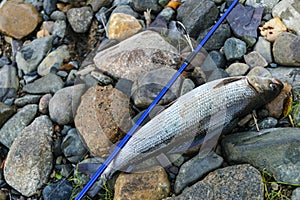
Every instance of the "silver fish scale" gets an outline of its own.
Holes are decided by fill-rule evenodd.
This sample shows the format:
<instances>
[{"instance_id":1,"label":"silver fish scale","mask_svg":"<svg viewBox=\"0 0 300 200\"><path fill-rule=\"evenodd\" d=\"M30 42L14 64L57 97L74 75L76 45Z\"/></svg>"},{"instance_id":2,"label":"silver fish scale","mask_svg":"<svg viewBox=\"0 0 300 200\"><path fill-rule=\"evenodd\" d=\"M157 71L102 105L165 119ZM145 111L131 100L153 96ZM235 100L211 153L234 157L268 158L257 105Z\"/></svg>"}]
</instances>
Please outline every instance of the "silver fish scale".
<instances>
[{"instance_id":1,"label":"silver fish scale","mask_svg":"<svg viewBox=\"0 0 300 200\"><path fill-rule=\"evenodd\" d=\"M177 137L182 142L187 139L191 140L197 134L207 134L205 133L215 134L214 131L225 126L224 124L228 123L234 118L252 108L248 108L250 100L257 97L256 93L249 87L246 78L227 84L223 86L214 88L216 86L221 82L219 81L214 81L207 84L203 87L199 87L179 98L175 103L155 117L137 131L127 143L110 165L109 168L120 169L128 165L145 158L175 143Z\"/></svg>"}]
</instances>

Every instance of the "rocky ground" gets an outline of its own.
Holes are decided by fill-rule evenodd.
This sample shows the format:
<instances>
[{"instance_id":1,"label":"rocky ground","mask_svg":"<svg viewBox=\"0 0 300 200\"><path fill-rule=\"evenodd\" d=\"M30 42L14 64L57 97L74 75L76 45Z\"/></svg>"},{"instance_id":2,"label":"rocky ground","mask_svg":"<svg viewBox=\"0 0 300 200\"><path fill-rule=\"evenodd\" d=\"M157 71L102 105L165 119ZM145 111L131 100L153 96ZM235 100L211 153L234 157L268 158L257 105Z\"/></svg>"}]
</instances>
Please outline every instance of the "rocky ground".
<instances>
[{"instance_id":1,"label":"rocky ground","mask_svg":"<svg viewBox=\"0 0 300 200\"><path fill-rule=\"evenodd\" d=\"M0 5L0 138L1 148L0 199L73 199L110 152L113 144L121 139L141 113L147 107L189 54L192 47L201 40L232 2L223 0L191 0L179 1L157 0L76 0L1 0ZM215 150L204 156L196 148L183 153L161 155L139 164L134 172L129 174L123 172L115 175L93 199L294 199L300 199L300 128L300 76L299 72L300 60L300 11L299 2L295 0L243 0L235 8L193 61L171 88L155 110L157 112L183 94L206 82L225 77L245 75L254 75L277 78L286 83L284 90L275 100L255 112L256 116L250 115L243 117L230 133L222 136ZM174 21L180 21L187 30L190 39L176 28L180 25ZM150 118L155 116L155 112L150 114Z\"/></svg>"}]
</instances>

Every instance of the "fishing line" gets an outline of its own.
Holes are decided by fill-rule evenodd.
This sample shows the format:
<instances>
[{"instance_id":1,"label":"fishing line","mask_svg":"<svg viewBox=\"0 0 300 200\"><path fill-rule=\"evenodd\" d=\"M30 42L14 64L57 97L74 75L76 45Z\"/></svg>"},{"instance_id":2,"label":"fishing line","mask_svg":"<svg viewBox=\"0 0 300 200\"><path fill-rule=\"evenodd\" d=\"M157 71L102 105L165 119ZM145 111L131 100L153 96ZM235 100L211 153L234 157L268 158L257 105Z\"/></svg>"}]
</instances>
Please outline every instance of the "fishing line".
<instances>
[{"instance_id":1,"label":"fishing line","mask_svg":"<svg viewBox=\"0 0 300 200\"><path fill-rule=\"evenodd\" d=\"M234 1L213 27L199 44L196 48L188 57L181 66L161 91L142 115L133 126L130 130L115 148L113 151L101 166L92 177L75 199L76 200L81 200L84 196L97 180L111 162L119 152L125 145L134 133L140 126L145 119L155 106L161 99L176 80L190 63L196 55L221 24L232 10L239 1L240 0L234 0Z\"/></svg>"}]
</instances>

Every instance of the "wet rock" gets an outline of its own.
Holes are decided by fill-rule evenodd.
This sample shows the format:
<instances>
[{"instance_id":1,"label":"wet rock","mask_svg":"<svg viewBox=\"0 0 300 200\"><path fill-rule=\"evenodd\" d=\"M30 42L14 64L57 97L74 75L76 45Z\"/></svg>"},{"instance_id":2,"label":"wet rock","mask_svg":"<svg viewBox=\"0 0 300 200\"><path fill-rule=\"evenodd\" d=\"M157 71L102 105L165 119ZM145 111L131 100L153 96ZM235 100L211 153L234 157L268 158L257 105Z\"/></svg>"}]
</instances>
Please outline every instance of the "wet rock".
<instances>
[{"instance_id":1,"label":"wet rock","mask_svg":"<svg viewBox=\"0 0 300 200\"><path fill-rule=\"evenodd\" d=\"M184 163L180 168L180 170L176 178L176 180L174 188L176 194L178 194L187 186L198 181L202 176L215 169L221 166L222 162L223 162L223 158L212 152L205 156L205 157L198 155L194 157L190 160Z\"/></svg>"},{"instance_id":2,"label":"wet rock","mask_svg":"<svg viewBox=\"0 0 300 200\"><path fill-rule=\"evenodd\" d=\"M48 54L44 60L39 64L38 69L38 74L42 76L44 76L48 74L52 68L58 69L63 63L64 61L69 59L70 57L69 51L67 46L66 45L62 45L55 50Z\"/></svg>"},{"instance_id":3,"label":"wet rock","mask_svg":"<svg viewBox=\"0 0 300 200\"><path fill-rule=\"evenodd\" d=\"M263 67L253 67L255 68L251 69L247 75L250 76L255 76L266 77L271 78L272 76L269 70Z\"/></svg>"},{"instance_id":4,"label":"wet rock","mask_svg":"<svg viewBox=\"0 0 300 200\"><path fill-rule=\"evenodd\" d=\"M130 15L125 14L121 13L115 13L111 15L109 24L110 22L108 33L108 38L111 39L119 40L120 41L132 36L142 29L142 27L139 22L136 18Z\"/></svg>"},{"instance_id":5,"label":"wet rock","mask_svg":"<svg viewBox=\"0 0 300 200\"><path fill-rule=\"evenodd\" d=\"M259 8L260 7L265 9L265 13L271 13L271 12L273 8L279 1L280 0L258 0L260 1L254 0L246 0L246 1L245 5L255 7L255 8Z\"/></svg>"},{"instance_id":6,"label":"wet rock","mask_svg":"<svg viewBox=\"0 0 300 200\"><path fill-rule=\"evenodd\" d=\"M44 200L63 200L70 199L72 194L73 189L72 185L65 179L63 179L56 182L49 184L44 188L42 193L43 195Z\"/></svg>"},{"instance_id":7,"label":"wet rock","mask_svg":"<svg viewBox=\"0 0 300 200\"><path fill-rule=\"evenodd\" d=\"M158 33L151 31L144 31L129 38L112 47L106 49L100 52L95 56L94 61L95 64L98 69L114 76L128 79L134 81L143 74L148 71L160 68L165 67L173 68L178 65L180 60L180 56L176 48L172 46L161 37Z\"/></svg>"},{"instance_id":8,"label":"wet rock","mask_svg":"<svg viewBox=\"0 0 300 200\"><path fill-rule=\"evenodd\" d=\"M43 6L45 13L49 15L55 10L56 10L56 6L57 0L44 0L43 2Z\"/></svg>"},{"instance_id":9,"label":"wet rock","mask_svg":"<svg viewBox=\"0 0 300 200\"><path fill-rule=\"evenodd\" d=\"M80 103L80 98L82 94L83 94L85 89L85 85L83 84L79 84L77 85L68 87L61 89L55 93L53 97L50 99L49 104L49 112L51 119L61 125L66 124L72 123L79 103Z\"/></svg>"},{"instance_id":10,"label":"wet rock","mask_svg":"<svg viewBox=\"0 0 300 200\"><path fill-rule=\"evenodd\" d=\"M262 183L261 175L259 171L253 167L249 165L236 165L216 170L207 175L203 180L198 182L190 187L185 189L180 196L169 198L171 199L178 200L195 199L196 196L198 200L199 199L248 199L263 200L264 196L263 181Z\"/></svg>"},{"instance_id":11,"label":"wet rock","mask_svg":"<svg viewBox=\"0 0 300 200\"><path fill-rule=\"evenodd\" d=\"M256 38L257 36L257 29L261 22L261 20L264 8L256 8L248 6L243 6L242 4L238 4L226 18L233 32L236 36L240 38L243 37L248 36Z\"/></svg>"},{"instance_id":12,"label":"wet rock","mask_svg":"<svg viewBox=\"0 0 300 200\"><path fill-rule=\"evenodd\" d=\"M300 18L300 13L299 2L296 0L284 0L282 1L281 1L273 8L272 13L273 16L278 16L282 19L284 23L287 27L288 28L296 32L298 36L299 34L300 36L300 25L298 22L299 16Z\"/></svg>"},{"instance_id":13,"label":"wet rock","mask_svg":"<svg viewBox=\"0 0 300 200\"><path fill-rule=\"evenodd\" d=\"M27 105L22 108L5 123L0 130L0 142L7 147L10 148L10 147L15 139L27 125L29 125L34 118L37 112L37 105L32 104L34 105Z\"/></svg>"},{"instance_id":14,"label":"wet rock","mask_svg":"<svg viewBox=\"0 0 300 200\"><path fill-rule=\"evenodd\" d=\"M287 29L285 25L281 20L280 18L276 17L266 22L262 27L258 28L260 29L260 34L265 37L268 41L273 42L275 41L278 36L282 33L287 31Z\"/></svg>"},{"instance_id":15,"label":"wet rock","mask_svg":"<svg viewBox=\"0 0 300 200\"><path fill-rule=\"evenodd\" d=\"M56 20L53 26L53 29L51 33L54 35L56 35L61 38L64 38L65 36L67 25L65 20Z\"/></svg>"},{"instance_id":16,"label":"wet rock","mask_svg":"<svg viewBox=\"0 0 300 200\"><path fill-rule=\"evenodd\" d=\"M129 199L127 198L134 199L161 199L167 197L170 191L170 183L168 179L167 175L165 171L162 167L154 167L147 170L148 171L143 171L137 172L130 174L123 173L119 175L116 182L115 187L114 199Z\"/></svg>"},{"instance_id":17,"label":"wet rock","mask_svg":"<svg viewBox=\"0 0 300 200\"><path fill-rule=\"evenodd\" d=\"M0 126L1 128L3 124L16 112L14 108L1 102L0 103Z\"/></svg>"},{"instance_id":18,"label":"wet rock","mask_svg":"<svg viewBox=\"0 0 300 200\"><path fill-rule=\"evenodd\" d=\"M23 195L28 197L34 194L46 183L51 172L52 168L53 157L51 149L51 139L50 141L53 126L51 120L46 116L42 116L35 119L33 123L26 127L16 139L12 145L9 152L5 163L4 172L5 179L8 184L19 192Z\"/></svg>"},{"instance_id":19,"label":"wet rock","mask_svg":"<svg viewBox=\"0 0 300 200\"><path fill-rule=\"evenodd\" d=\"M166 68L159 69L147 72L144 76L142 76L136 81L134 83L131 90L131 97L133 100L134 104L138 107L144 108L148 107L158 94L165 86L167 83L176 72L177 70ZM177 79L171 87L158 103L161 104L167 104L173 101L179 97L181 90L182 85L184 78L182 75L181 77Z\"/></svg>"},{"instance_id":20,"label":"wet rock","mask_svg":"<svg viewBox=\"0 0 300 200\"><path fill-rule=\"evenodd\" d=\"M41 18L37 10L31 5L27 3L23 2L8 1L8 2L3 3L5 4L0 8L0 32L17 39L19 40L28 35L33 31L34 31L37 26L41 21Z\"/></svg>"},{"instance_id":21,"label":"wet rock","mask_svg":"<svg viewBox=\"0 0 300 200\"><path fill-rule=\"evenodd\" d=\"M24 74L26 74L36 70L38 65L46 55L52 47L52 42L54 38L53 36L47 36L45 37L33 40L32 42L28 43L21 48L17 53L16 57L16 61L19 68L23 70Z\"/></svg>"},{"instance_id":22,"label":"wet rock","mask_svg":"<svg viewBox=\"0 0 300 200\"><path fill-rule=\"evenodd\" d=\"M97 80L99 85L103 85L101 86L107 85L114 84L114 81L108 76L107 76L100 72L96 71L92 71L91 74L91 76Z\"/></svg>"},{"instance_id":23,"label":"wet rock","mask_svg":"<svg viewBox=\"0 0 300 200\"><path fill-rule=\"evenodd\" d=\"M75 128L70 130L69 130L63 141L62 140L61 148L65 156L70 162L74 163L78 163L84 156L87 152L87 151L76 129Z\"/></svg>"},{"instance_id":24,"label":"wet rock","mask_svg":"<svg viewBox=\"0 0 300 200\"><path fill-rule=\"evenodd\" d=\"M67 12L67 16L69 23L70 23L73 30L78 33L83 33L87 32L90 26L93 16L93 12L91 8L92 7L83 7L79 8L73 8L68 10Z\"/></svg>"},{"instance_id":25,"label":"wet rock","mask_svg":"<svg viewBox=\"0 0 300 200\"><path fill-rule=\"evenodd\" d=\"M48 113L48 109L50 100L52 97L52 95L50 94L47 94L43 95L40 99L39 104L39 108L38 106L39 112L41 112L42 114L46 114Z\"/></svg>"},{"instance_id":26,"label":"wet rock","mask_svg":"<svg viewBox=\"0 0 300 200\"><path fill-rule=\"evenodd\" d=\"M292 194L291 200L296 200L300 199L300 188L299 187L295 189Z\"/></svg>"},{"instance_id":27,"label":"wet rock","mask_svg":"<svg viewBox=\"0 0 300 200\"><path fill-rule=\"evenodd\" d=\"M19 87L19 80L17 76L17 72L15 67L7 65L3 66L5 67L0 68L0 101L3 102L7 99L15 97L18 89Z\"/></svg>"},{"instance_id":28,"label":"wet rock","mask_svg":"<svg viewBox=\"0 0 300 200\"><path fill-rule=\"evenodd\" d=\"M36 104L38 103L40 98L41 98L41 95L32 95L28 94L30 95L26 95L22 97L15 99L14 104L19 107L22 107L28 104Z\"/></svg>"},{"instance_id":29,"label":"wet rock","mask_svg":"<svg viewBox=\"0 0 300 200\"><path fill-rule=\"evenodd\" d=\"M245 55L244 54L244 59L247 65L248 65L252 68L257 67L264 67L268 66L268 64L264 57L258 52L254 51L250 52L249 54Z\"/></svg>"},{"instance_id":30,"label":"wet rock","mask_svg":"<svg viewBox=\"0 0 300 200\"><path fill-rule=\"evenodd\" d=\"M200 33L214 24L214 22L218 16L219 12L216 5L211 1L207 0L200 1L200 2L196 4L193 0L188 0L183 3L177 10L177 20L181 21L183 23L191 37L196 38L198 37Z\"/></svg>"},{"instance_id":31,"label":"wet rock","mask_svg":"<svg viewBox=\"0 0 300 200\"><path fill-rule=\"evenodd\" d=\"M218 50L222 48L226 40L231 37L231 32L230 28L228 24L221 24L220 26L206 43L204 46L205 50L209 51L214 50ZM202 40L207 34L211 29L211 27L202 32L201 32L198 38L197 37L197 41L199 44Z\"/></svg>"},{"instance_id":32,"label":"wet rock","mask_svg":"<svg viewBox=\"0 0 300 200\"><path fill-rule=\"evenodd\" d=\"M262 121L258 123L259 130L273 128L275 128L278 123L278 120L272 117L268 117L262 120ZM256 130L256 127L253 127L252 130Z\"/></svg>"},{"instance_id":33,"label":"wet rock","mask_svg":"<svg viewBox=\"0 0 300 200\"><path fill-rule=\"evenodd\" d=\"M270 129L265 129L258 132L257 131L251 132L238 133L226 136L222 141L222 146L224 150L225 159L230 163L248 163L262 170L265 169L276 177L277 181L299 184L300 182L299 166L300 158L300 145L299 139L300 131L296 128L274 128ZM244 151L246 147L248 151Z\"/></svg>"},{"instance_id":34,"label":"wet rock","mask_svg":"<svg viewBox=\"0 0 300 200\"><path fill-rule=\"evenodd\" d=\"M245 55L246 51L246 43L241 40L240 40L236 38L230 38L226 40L224 44L224 52L227 60L233 60L240 59Z\"/></svg>"},{"instance_id":35,"label":"wet rock","mask_svg":"<svg viewBox=\"0 0 300 200\"><path fill-rule=\"evenodd\" d=\"M33 82L28 84L23 87L23 91L28 93L35 94L39 94L54 93L62 88L64 83L63 82L61 78L54 74L50 73L45 76L36 80Z\"/></svg>"},{"instance_id":36,"label":"wet rock","mask_svg":"<svg viewBox=\"0 0 300 200\"><path fill-rule=\"evenodd\" d=\"M230 77L235 76L242 76L246 74L248 72L250 68L247 64L243 63L235 63L231 64L228 68L227 67L225 71L226 71Z\"/></svg>"},{"instance_id":37,"label":"wet rock","mask_svg":"<svg viewBox=\"0 0 300 200\"><path fill-rule=\"evenodd\" d=\"M110 146L121 139L131 126L131 120L130 113L131 115L129 98L119 90L112 88L112 86L105 86L103 87L96 85L87 90L87 92L82 96L80 105L77 110L75 118L75 123L76 127L90 151L93 154L101 156L107 156L109 152Z\"/></svg>"},{"instance_id":38,"label":"wet rock","mask_svg":"<svg viewBox=\"0 0 300 200\"><path fill-rule=\"evenodd\" d=\"M273 47L273 53L275 62L279 64L290 66L300 66L300 45L299 47L300 40L300 36L295 35L291 33L285 32L287 33L281 33L275 41Z\"/></svg>"},{"instance_id":39,"label":"wet rock","mask_svg":"<svg viewBox=\"0 0 300 200\"><path fill-rule=\"evenodd\" d=\"M157 0L134 0L136 1L132 1L134 10L138 12L142 13L148 9L151 9L151 12L156 13L160 12L162 9L163 8L159 5Z\"/></svg>"},{"instance_id":40,"label":"wet rock","mask_svg":"<svg viewBox=\"0 0 300 200\"><path fill-rule=\"evenodd\" d=\"M262 37L259 37L257 42L254 47L254 51L255 51L261 54L268 63L272 63L273 61L271 47L271 43L267 40Z\"/></svg>"}]
</instances>

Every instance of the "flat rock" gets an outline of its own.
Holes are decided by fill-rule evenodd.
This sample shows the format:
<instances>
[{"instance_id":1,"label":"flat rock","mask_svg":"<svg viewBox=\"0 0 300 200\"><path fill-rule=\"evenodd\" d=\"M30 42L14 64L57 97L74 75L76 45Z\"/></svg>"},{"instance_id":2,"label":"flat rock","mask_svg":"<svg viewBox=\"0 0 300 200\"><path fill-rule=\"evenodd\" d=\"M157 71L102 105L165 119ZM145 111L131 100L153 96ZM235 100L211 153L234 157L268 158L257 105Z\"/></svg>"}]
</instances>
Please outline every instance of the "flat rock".
<instances>
[{"instance_id":1,"label":"flat rock","mask_svg":"<svg viewBox=\"0 0 300 200\"><path fill-rule=\"evenodd\" d=\"M0 126L1 128L3 124L16 112L15 108L14 108L11 106L5 104L1 102L0 103Z\"/></svg>"},{"instance_id":2,"label":"flat rock","mask_svg":"<svg viewBox=\"0 0 300 200\"><path fill-rule=\"evenodd\" d=\"M285 32L286 33L281 33L275 41L273 47L273 53L275 62L282 65L291 66L300 66L300 45L299 47L300 40L300 36L295 35L291 33Z\"/></svg>"},{"instance_id":3,"label":"flat rock","mask_svg":"<svg viewBox=\"0 0 300 200\"><path fill-rule=\"evenodd\" d=\"M250 69L249 65L248 65L244 63L234 63L232 64L227 68L225 70L228 74L228 75L232 77L233 76L242 76L246 74L249 70Z\"/></svg>"},{"instance_id":4,"label":"flat rock","mask_svg":"<svg viewBox=\"0 0 300 200\"><path fill-rule=\"evenodd\" d=\"M43 190L43 192L42 192L44 200L63 200L70 199L72 194L73 188L71 184L65 179L63 179L56 182L48 184Z\"/></svg>"},{"instance_id":5,"label":"flat rock","mask_svg":"<svg viewBox=\"0 0 300 200\"><path fill-rule=\"evenodd\" d=\"M107 6L108 6L114 1L112 0L88 0L87 3L89 6L90 4L93 10L93 12L97 12L100 8Z\"/></svg>"},{"instance_id":6,"label":"flat rock","mask_svg":"<svg viewBox=\"0 0 300 200\"><path fill-rule=\"evenodd\" d=\"M108 38L110 39L114 39L120 41L128 38L132 36L142 29L142 27L138 20L134 17L133 16L121 13L115 13L111 15L109 23Z\"/></svg>"},{"instance_id":7,"label":"flat rock","mask_svg":"<svg viewBox=\"0 0 300 200\"><path fill-rule=\"evenodd\" d=\"M259 37L257 42L254 47L254 51L255 51L261 54L268 63L272 63L273 61L272 54L271 43L263 37Z\"/></svg>"},{"instance_id":8,"label":"flat rock","mask_svg":"<svg viewBox=\"0 0 300 200\"><path fill-rule=\"evenodd\" d=\"M174 68L178 65L180 60L180 56L178 50L163 39L158 33L151 31L144 31L133 36L123 41L116 45L106 49L98 53L94 58L94 62L97 68L100 70L117 77L124 78L134 81L143 74L148 71L164 67Z\"/></svg>"},{"instance_id":9,"label":"flat rock","mask_svg":"<svg viewBox=\"0 0 300 200\"><path fill-rule=\"evenodd\" d=\"M0 9L0 32L19 40L33 32L37 26L41 21L41 18L38 11L31 4L24 2L7 1L4 4Z\"/></svg>"},{"instance_id":10,"label":"flat rock","mask_svg":"<svg viewBox=\"0 0 300 200\"><path fill-rule=\"evenodd\" d=\"M79 8L72 8L67 11L67 18L73 30L78 33L83 33L87 32L89 28L92 21L93 16L93 12L91 7L81 7Z\"/></svg>"},{"instance_id":11,"label":"flat rock","mask_svg":"<svg viewBox=\"0 0 300 200\"><path fill-rule=\"evenodd\" d=\"M170 191L170 183L167 174L163 168L158 166L149 169L145 171L136 172L131 174L121 173L116 180L114 198L115 200L128 199L161 199L167 197Z\"/></svg>"},{"instance_id":12,"label":"flat rock","mask_svg":"<svg viewBox=\"0 0 300 200\"><path fill-rule=\"evenodd\" d=\"M38 69L38 74L42 76L44 76L50 73L51 68L59 69L58 68L62 65L64 61L69 59L70 57L69 51L67 46L66 45L62 45L55 50L48 54L44 60L39 64Z\"/></svg>"},{"instance_id":13,"label":"flat rock","mask_svg":"<svg viewBox=\"0 0 300 200\"><path fill-rule=\"evenodd\" d=\"M47 181L51 172L52 172L53 158L51 146L51 140L50 140L53 129L52 121L46 116L42 116L35 119L33 123L26 127L16 139L12 145L6 159L4 170L4 174L6 182L12 187L25 196L31 196L37 192Z\"/></svg>"},{"instance_id":14,"label":"flat rock","mask_svg":"<svg viewBox=\"0 0 300 200\"><path fill-rule=\"evenodd\" d=\"M300 35L300 25L298 20L300 17L300 12L299 1L297 0L282 0L273 8L272 13L273 16L277 16L281 18L286 26L290 29L296 32L298 34L296 35Z\"/></svg>"},{"instance_id":15,"label":"flat rock","mask_svg":"<svg viewBox=\"0 0 300 200\"><path fill-rule=\"evenodd\" d=\"M0 130L0 142L7 147L10 148L10 147L15 139L27 125L29 125L34 118L37 112L37 105L31 104L32 105L27 105L22 108L6 122Z\"/></svg>"},{"instance_id":16,"label":"flat rock","mask_svg":"<svg viewBox=\"0 0 300 200\"><path fill-rule=\"evenodd\" d=\"M17 76L17 71L15 67L8 65L3 66L5 67L0 68L0 101L4 102L6 99L13 98L15 97L19 88L19 80Z\"/></svg>"},{"instance_id":17,"label":"flat rock","mask_svg":"<svg viewBox=\"0 0 300 200\"><path fill-rule=\"evenodd\" d=\"M64 83L60 77L54 74L50 73L38 79L33 82L28 84L23 87L23 91L28 93L35 94L39 94L54 93L59 90L63 87Z\"/></svg>"},{"instance_id":18,"label":"flat rock","mask_svg":"<svg viewBox=\"0 0 300 200\"><path fill-rule=\"evenodd\" d=\"M271 12L273 8L279 1L280 0L258 0L260 1L256 0L246 0L245 5L250 6L257 8L259 8L260 7L265 9L265 13L271 13Z\"/></svg>"},{"instance_id":19,"label":"flat rock","mask_svg":"<svg viewBox=\"0 0 300 200\"><path fill-rule=\"evenodd\" d=\"M138 12L142 13L148 9L152 9L150 10L154 13L157 13L161 11L162 9L163 8L159 5L157 0L134 0L133 2L132 0L134 10Z\"/></svg>"},{"instance_id":20,"label":"flat rock","mask_svg":"<svg viewBox=\"0 0 300 200\"><path fill-rule=\"evenodd\" d=\"M85 88L85 84L76 84L78 85L68 87L58 90L50 100L49 103L49 110L50 118L54 121L61 125L68 124L73 122L76 111L80 101L81 96L84 92Z\"/></svg>"},{"instance_id":21,"label":"flat rock","mask_svg":"<svg viewBox=\"0 0 300 200\"><path fill-rule=\"evenodd\" d=\"M183 23L191 37L196 38L198 37L200 33L214 24L214 22L219 15L219 11L216 5L212 1L208 0L202 0L195 4L195 1L191 0L186 0L177 10L177 20L181 21Z\"/></svg>"},{"instance_id":22,"label":"flat rock","mask_svg":"<svg viewBox=\"0 0 300 200\"><path fill-rule=\"evenodd\" d=\"M54 38L53 36L48 36L37 39L36 39L29 43L25 45L17 52L16 56L16 60L18 67L19 68L23 70L24 74L31 72L36 70L38 65L49 51L50 50L52 46L52 42Z\"/></svg>"},{"instance_id":23,"label":"flat rock","mask_svg":"<svg viewBox=\"0 0 300 200\"><path fill-rule=\"evenodd\" d=\"M81 99L81 102L77 110L75 118L75 123L76 127L83 139L88 148L92 154L100 156L106 156L109 154L109 150L112 144L120 140L129 129L131 126L131 119L130 114L131 114L129 98L125 94L120 91L109 86L101 86L95 85L87 90Z\"/></svg>"},{"instance_id":24,"label":"flat rock","mask_svg":"<svg viewBox=\"0 0 300 200\"><path fill-rule=\"evenodd\" d=\"M239 39L235 38L232 37L232 38L227 39L224 44L224 52L227 60L233 60L240 59L245 55L246 51L246 43L243 41Z\"/></svg>"},{"instance_id":25,"label":"flat rock","mask_svg":"<svg viewBox=\"0 0 300 200\"><path fill-rule=\"evenodd\" d=\"M178 175L177 175L175 184L174 189L176 194L178 194L187 186L191 184L196 182L206 174L211 171L221 166L223 160L224 159L213 152L211 152L206 156L204 157L199 155L199 154L183 164L180 168Z\"/></svg>"},{"instance_id":26,"label":"flat rock","mask_svg":"<svg viewBox=\"0 0 300 200\"><path fill-rule=\"evenodd\" d=\"M41 98L41 95L32 95L28 94L24 96L19 98L15 99L14 104L19 107L22 107L28 104L36 104L38 103L40 98Z\"/></svg>"},{"instance_id":27,"label":"flat rock","mask_svg":"<svg viewBox=\"0 0 300 200\"><path fill-rule=\"evenodd\" d=\"M220 169L214 171L208 174L203 180L196 183L190 187L184 190L181 195L174 197L168 199L181 200L193 200L196 196L198 200L199 199L224 199L228 200L243 199L264 200L264 191L263 184L260 172L252 166L248 165L236 165Z\"/></svg>"},{"instance_id":28,"label":"flat rock","mask_svg":"<svg viewBox=\"0 0 300 200\"><path fill-rule=\"evenodd\" d=\"M251 132L238 133L226 136L222 141L222 146L224 150L225 158L229 163L248 163L262 170L265 169L276 177L278 181L286 182L294 184L300 184L300 176L299 172L300 168L300 143L299 139L300 133L300 128L273 128L271 129L265 129L258 132L257 131Z\"/></svg>"},{"instance_id":29,"label":"flat rock","mask_svg":"<svg viewBox=\"0 0 300 200\"><path fill-rule=\"evenodd\" d=\"M234 7L234 8L226 18L233 32L237 37L241 38L247 36L256 38L257 36L257 29L261 22L261 20L264 8L256 8L249 6L244 6L241 3Z\"/></svg>"},{"instance_id":30,"label":"flat rock","mask_svg":"<svg viewBox=\"0 0 300 200\"><path fill-rule=\"evenodd\" d=\"M258 67L260 66L256 67L255 67L251 69L247 75L250 76L256 76L265 77L272 78L272 75L269 70L263 67Z\"/></svg>"},{"instance_id":31,"label":"flat rock","mask_svg":"<svg viewBox=\"0 0 300 200\"><path fill-rule=\"evenodd\" d=\"M248 53L250 54L244 55L244 59L247 65L248 65L252 68L257 67L264 67L268 66L268 62L265 59L260 53L256 51L251 51L253 52Z\"/></svg>"}]
</instances>

